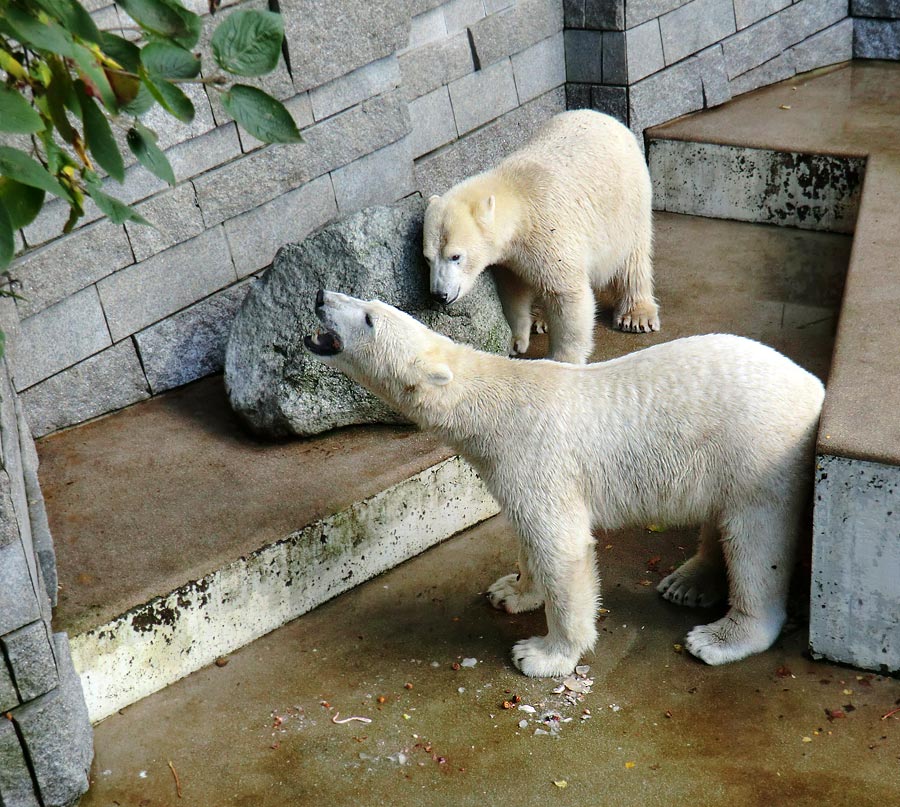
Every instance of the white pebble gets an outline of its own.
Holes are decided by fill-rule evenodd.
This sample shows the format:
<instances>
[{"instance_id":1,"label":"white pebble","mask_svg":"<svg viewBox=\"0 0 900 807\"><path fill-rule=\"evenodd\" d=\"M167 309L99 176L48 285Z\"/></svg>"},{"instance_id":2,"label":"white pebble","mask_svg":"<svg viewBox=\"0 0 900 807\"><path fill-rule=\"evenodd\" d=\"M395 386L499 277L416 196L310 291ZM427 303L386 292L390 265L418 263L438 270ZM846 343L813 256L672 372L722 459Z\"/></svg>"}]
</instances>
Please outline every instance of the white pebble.
<instances>
[{"instance_id":1,"label":"white pebble","mask_svg":"<svg viewBox=\"0 0 900 807\"><path fill-rule=\"evenodd\" d=\"M464 668L472 668L476 666L477 662L477 658L464 658L462 661L460 666Z\"/></svg>"}]
</instances>

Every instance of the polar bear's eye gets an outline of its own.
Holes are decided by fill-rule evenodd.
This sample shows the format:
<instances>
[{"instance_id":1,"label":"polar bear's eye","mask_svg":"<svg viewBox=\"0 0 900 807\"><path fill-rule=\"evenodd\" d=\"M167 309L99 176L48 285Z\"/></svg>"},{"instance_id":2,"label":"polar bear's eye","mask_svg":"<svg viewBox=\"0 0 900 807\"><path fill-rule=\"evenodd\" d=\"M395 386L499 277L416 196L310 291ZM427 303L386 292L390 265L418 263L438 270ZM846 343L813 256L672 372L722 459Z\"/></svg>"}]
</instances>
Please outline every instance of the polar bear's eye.
<instances>
[{"instance_id":1,"label":"polar bear's eye","mask_svg":"<svg viewBox=\"0 0 900 807\"><path fill-rule=\"evenodd\" d=\"M371 314L366 313L365 318L366 325L371 328L372 326L373 328L373 321L370 315Z\"/></svg>"},{"instance_id":2,"label":"polar bear's eye","mask_svg":"<svg viewBox=\"0 0 900 807\"><path fill-rule=\"evenodd\" d=\"M450 261L454 262L458 262L461 258L460 254L454 254L450 256Z\"/></svg>"}]
</instances>

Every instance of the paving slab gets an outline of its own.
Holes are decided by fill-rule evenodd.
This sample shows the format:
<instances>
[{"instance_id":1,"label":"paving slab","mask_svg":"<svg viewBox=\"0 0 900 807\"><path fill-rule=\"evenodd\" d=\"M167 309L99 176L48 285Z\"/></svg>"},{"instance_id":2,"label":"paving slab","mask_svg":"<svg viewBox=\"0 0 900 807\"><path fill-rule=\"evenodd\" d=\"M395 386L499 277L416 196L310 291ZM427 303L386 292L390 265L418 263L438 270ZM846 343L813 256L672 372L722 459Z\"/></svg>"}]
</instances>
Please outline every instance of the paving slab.
<instances>
[{"instance_id":1,"label":"paving slab","mask_svg":"<svg viewBox=\"0 0 900 807\"><path fill-rule=\"evenodd\" d=\"M852 805L878 807L895 802L900 782L900 716L882 718L900 703L900 681L807 659L803 585L798 586L789 627L770 651L724 667L706 667L676 648L692 625L720 617L721 611L690 610L664 602L652 588L669 567L691 552L695 536L688 532L626 531L596 536L605 607L598 648L584 659L595 684L574 706L552 692L557 681L527 679L513 669L507 654L514 641L545 629L541 613L510 616L490 608L481 593L494 579L513 570L517 550L508 524L499 516L340 597L245 648L97 725L92 787L81 807L189 804L204 807L328 804L339 805L634 805ZM517 696L536 713L503 708ZM545 710L556 710L563 722L541 723ZM350 716L372 721L335 724Z\"/></svg>"}]
</instances>

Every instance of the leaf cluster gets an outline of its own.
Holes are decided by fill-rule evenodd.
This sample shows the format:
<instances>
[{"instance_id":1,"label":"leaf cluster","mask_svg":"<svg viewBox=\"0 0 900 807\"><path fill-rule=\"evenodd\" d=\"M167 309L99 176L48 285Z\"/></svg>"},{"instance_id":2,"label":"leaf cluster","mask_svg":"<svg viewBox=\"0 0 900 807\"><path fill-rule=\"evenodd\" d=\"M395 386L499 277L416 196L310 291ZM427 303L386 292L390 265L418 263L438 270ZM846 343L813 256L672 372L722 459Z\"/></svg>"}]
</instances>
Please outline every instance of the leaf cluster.
<instances>
[{"instance_id":1,"label":"leaf cluster","mask_svg":"<svg viewBox=\"0 0 900 807\"><path fill-rule=\"evenodd\" d=\"M215 65L208 69L194 51L201 33L202 19L175 0L117 0L118 7L134 20L134 28L101 31L78 0L0 0L0 134L9 145L0 145L0 272L8 266L15 252L14 233L36 218L49 194L63 200L71 210L63 231L68 233L83 214L86 197L114 222L149 223L132 208L109 194L103 173L121 184L126 171L120 143L124 143L142 165L169 184L175 185L175 175L154 133L140 118L157 105L181 122L190 123L196 111L183 85L200 82L220 94L223 108L254 137L265 142L293 143L302 140L293 120L283 104L257 88L231 79L264 75L277 67L284 35L281 15L268 11L236 10L218 24L211 41ZM7 286L0 294L13 294Z\"/></svg>"}]
</instances>

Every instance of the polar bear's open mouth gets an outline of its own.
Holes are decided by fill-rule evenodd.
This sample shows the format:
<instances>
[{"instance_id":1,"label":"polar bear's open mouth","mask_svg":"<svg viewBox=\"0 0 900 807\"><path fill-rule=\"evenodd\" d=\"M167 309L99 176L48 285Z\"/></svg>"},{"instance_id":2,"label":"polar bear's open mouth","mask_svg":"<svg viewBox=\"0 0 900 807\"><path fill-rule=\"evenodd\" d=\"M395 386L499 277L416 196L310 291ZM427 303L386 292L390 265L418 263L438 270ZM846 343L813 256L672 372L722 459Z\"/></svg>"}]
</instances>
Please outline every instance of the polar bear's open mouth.
<instances>
[{"instance_id":1,"label":"polar bear's open mouth","mask_svg":"<svg viewBox=\"0 0 900 807\"><path fill-rule=\"evenodd\" d=\"M313 336L308 335L304 337L304 343L308 350L317 355L324 356L332 356L341 352L343 348L343 344L341 339L338 334L330 329L319 329Z\"/></svg>"}]
</instances>

